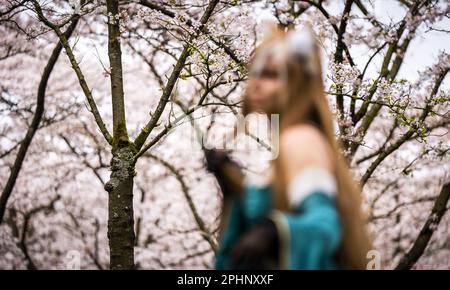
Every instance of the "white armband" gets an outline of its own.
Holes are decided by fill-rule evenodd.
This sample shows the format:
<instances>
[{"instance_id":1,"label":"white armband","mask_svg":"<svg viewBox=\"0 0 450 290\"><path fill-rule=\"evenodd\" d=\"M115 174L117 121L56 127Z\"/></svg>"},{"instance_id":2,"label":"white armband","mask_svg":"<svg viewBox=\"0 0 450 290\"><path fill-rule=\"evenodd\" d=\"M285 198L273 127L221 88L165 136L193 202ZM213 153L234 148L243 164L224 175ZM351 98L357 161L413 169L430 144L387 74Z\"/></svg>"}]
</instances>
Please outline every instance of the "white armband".
<instances>
[{"instance_id":1,"label":"white armband","mask_svg":"<svg viewBox=\"0 0 450 290\"><path fill-rule=\"evenodd\" d=\"M267 179L261 174L249 172L244 175L244 179L243 182L245 186L251 186L264 187L269 186L269 183Z\"/></svg>"},{"instance_id":2,"label":"white armband","mask_svg":"<svg viewBox=\"0 0 450 290\"><path fill-rule=\"evenodd\" d=\"M337 194L337 185L335 177L329 170L323 168L310 166L304 169L299 172L288 185L287 192L289 205L291 208L295 208L299 206L306 197L315 192L319 191L330 196L333 196Z\"/></svg>"}]
</instances>

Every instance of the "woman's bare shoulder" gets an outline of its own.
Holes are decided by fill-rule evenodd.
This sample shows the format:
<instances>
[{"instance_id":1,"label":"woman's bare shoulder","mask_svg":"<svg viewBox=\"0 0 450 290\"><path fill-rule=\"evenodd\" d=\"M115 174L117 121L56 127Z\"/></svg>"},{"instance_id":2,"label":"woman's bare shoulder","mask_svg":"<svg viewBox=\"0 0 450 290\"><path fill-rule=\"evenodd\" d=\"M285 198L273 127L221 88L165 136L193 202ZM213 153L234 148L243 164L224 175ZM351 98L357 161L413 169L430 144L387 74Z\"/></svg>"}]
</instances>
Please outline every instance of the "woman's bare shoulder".
<instances>
[{"instance_id":1,"label":"woman's bare shoulder","mask_svg":"<svg viewBox=\"0 0 450 290\"><path fill-rule=\"evenodd\" d=\"M288 163L288 168L295 169L297 170L307 166L311 166L322 167L330 170L333 167L331 155L332 153L330 145L325 136L317 127L307 124L299 124L286 129L282 133L280 137L280 152L282 159Z\"/></svg>"},{"instance_id":2,"label":"woman's bare shoulder","mask_svg":"<svg viewBox=\"0 0 450 290\"><path fill-rule=\"evenodd\" d=\"M306 138L323 139L325 142L325 137L319 129L315 126L311 124L297 124L292 126L291 126L284 130L281 135L281 139L283 139L287 141L297 141Z\"/></svg>"}]
</instances>

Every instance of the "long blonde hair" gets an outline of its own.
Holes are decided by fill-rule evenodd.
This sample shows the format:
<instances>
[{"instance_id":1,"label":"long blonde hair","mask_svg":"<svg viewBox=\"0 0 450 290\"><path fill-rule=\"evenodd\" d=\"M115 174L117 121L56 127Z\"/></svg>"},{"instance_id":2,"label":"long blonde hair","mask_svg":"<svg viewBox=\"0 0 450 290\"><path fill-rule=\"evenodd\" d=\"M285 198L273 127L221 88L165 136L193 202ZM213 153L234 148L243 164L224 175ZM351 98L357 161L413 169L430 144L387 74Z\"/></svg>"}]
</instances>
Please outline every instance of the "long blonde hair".
<instances>
[{"instance_id":1,"label":"long blonde hair","mask_svg":"<svg viewBox=\"0 0 450 290\"><path fill-rule=\"evenodd\" d=\"M353 179L348 164L341 151L341 143L334 137L333 118L324 92L319 47L315 41L313 64L317 70L315 74L308 73L305 69L304 59L294 59L287 57L285 61L285 68L287 72L286 96L280 97L285 99L280 111L280 135L288 128L296 124L306 123L313 124L323 133L332 150L332 160L335 165L334 172L338 187L337 204L342 230L342 240L336 258L340 267L346 269L365 269L367 264L367 254L371 247L371 242L366 229L366 218L362 211L362 205L361 190L358 185ZM286 193L287 184L282 168L280 158L274 159L275 174L273 181L275 207L282 210L289 210ZM285 41L287 33L279 29L274 29L254 51L249 65L249 69L258 55L269 46L279 41ZM244 96L243 109L244 116L252 111Z\"/></svg>"}]
</instances>

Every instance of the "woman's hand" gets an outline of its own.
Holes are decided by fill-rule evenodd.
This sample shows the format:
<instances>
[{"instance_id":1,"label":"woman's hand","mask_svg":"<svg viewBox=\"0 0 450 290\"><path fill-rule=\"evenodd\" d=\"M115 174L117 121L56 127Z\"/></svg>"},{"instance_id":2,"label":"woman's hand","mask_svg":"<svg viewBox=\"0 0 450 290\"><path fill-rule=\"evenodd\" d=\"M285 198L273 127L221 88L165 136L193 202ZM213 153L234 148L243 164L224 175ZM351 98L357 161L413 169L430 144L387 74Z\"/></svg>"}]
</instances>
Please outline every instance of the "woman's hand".
<instances>
[{"instance_id":1,"label":"woman's hand","mask_svg":"<svg viewBox=\"0 0 450 290\"><path fill-rule=\"evenodd\" d=\"M207 170L213 174L214 174L225 197L229 197L243 190L243 175L241 170L238 164L231 160L227 152L222 150L208 149L204 149Z\"/></svg>"},{"instance_id":2,"label":"woman's hand","mask_svg":"<svg viewBox=\"0 0 450 290\"><path fill-rule=\"evenodd\" d=\"M278 262L279 245L277 229L273 221L265 217L254 227L242 236L230 250L230 254L231 260L235 268L240 269L272 269L277 266Z\"/></svg>"}]
</instances>

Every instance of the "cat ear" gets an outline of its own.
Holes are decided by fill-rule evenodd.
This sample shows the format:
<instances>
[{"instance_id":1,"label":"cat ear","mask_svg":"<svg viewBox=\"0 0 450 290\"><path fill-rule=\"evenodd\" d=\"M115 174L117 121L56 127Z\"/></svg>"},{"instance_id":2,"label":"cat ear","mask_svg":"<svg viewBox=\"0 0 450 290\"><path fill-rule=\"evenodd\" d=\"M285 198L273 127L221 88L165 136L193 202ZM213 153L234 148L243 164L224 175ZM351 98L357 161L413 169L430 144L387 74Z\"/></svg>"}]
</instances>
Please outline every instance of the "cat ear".
<instances>
[{"instance_id":1,"label":"cat ear","mask_svg":"<svg viewBox=\"0 0 450 290\"><path fill-rule=\"evenodd\" d=\"M315 44L314 36L312 35L310 31L306 30L296 31L291 30L288 34L286 39L289 51L289 53L294 54L302 55L308 57L314 52Z\"/></svg>"},{"instance_id":2,"label":"cat ear","mask_svg":"<svg viewBox=\"0 0 450 290\"><path fill-rule=\"evenodd\" d=\"M307 68L312 74L316 74L318 71L315 58L316 56L316 40L314 35L311 29L307 27L301 30L292 30L288 32L286 39L287 47L289 55L294 56L303 56L306 60Z\"/></svg>"}]
</instances>

